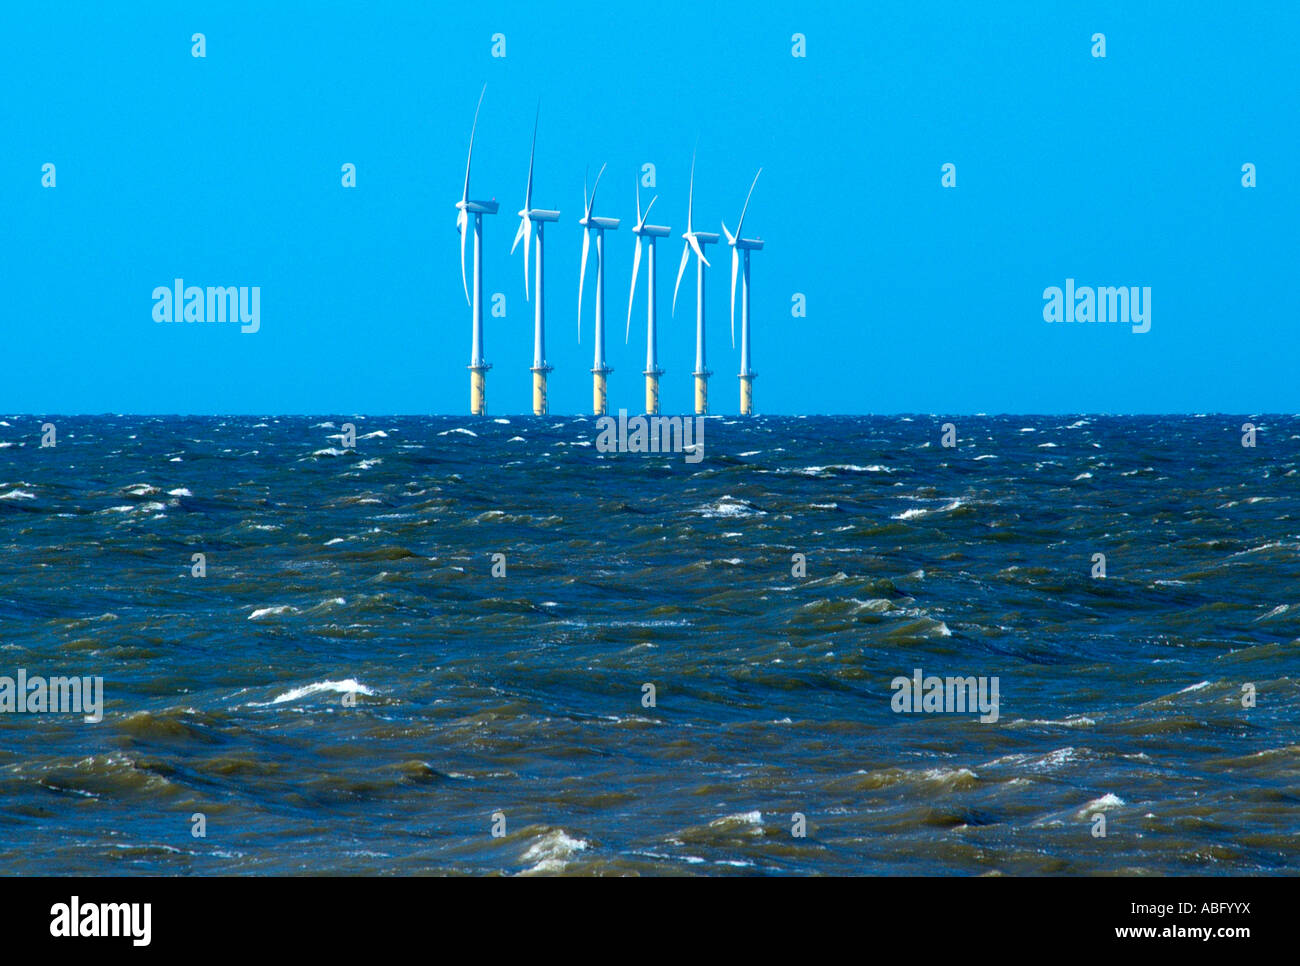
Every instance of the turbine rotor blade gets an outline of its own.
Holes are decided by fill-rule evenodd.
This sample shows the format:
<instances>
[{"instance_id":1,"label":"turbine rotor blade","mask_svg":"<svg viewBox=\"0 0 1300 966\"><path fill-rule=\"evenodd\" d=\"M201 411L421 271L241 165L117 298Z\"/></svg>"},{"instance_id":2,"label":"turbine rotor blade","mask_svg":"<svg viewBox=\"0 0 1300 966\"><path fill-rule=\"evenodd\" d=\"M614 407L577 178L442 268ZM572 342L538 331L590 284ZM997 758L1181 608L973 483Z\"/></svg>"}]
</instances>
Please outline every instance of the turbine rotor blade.
<instances>
[{"instance_id":1,"label":"turbine rotor blade","mask_svg":"<svg viewBox=\"0 0 1300 966\"><path fill-rule=\"evenodd\" d=\"M735 344L735 301L737 276L739 265L739 249L733 247L732 251L731 282L731 337L733 349Z\"/></svg>"},{"instance_id":2,"label":"turbine rotor blade","mask_svg":"<svg viewBox=\"0 0 1300 966\"><path fill-rule=\"evenodd\" d=\"M532 141L532 146L530 150L530 159L526 189L526 194L524 207L525 211L531 210L531 200L533 184L533 178L535 151L538 124L540 113L540 102L539 100Z\"/></svg>"},{"instance_id":3,"label":"turbine rotor blade","mask_svg":"<svg viewBox=\"0 0 1300 966\"><path fill-rule=\"evenodd\" d=\"M472 305L468 291L465 263L466 243L468 231L468 212L463 208L458 212L457 225L461 241L460 247L462 279L467 305Z\"/></svg>"},{"instance_id":4,"label":"turbine rotor blade","mask_svg":"<svg viewBox=\"0 0 1300 966\"><path fill-rule=\"evenodd\" d=\"M530 300L529 281L530 255L530 246L532 230L532 226L531 217L525 215L524 224L524 271L526 302Z\"/></svg>"},{"instance_id":5,"label":"turbine rotor blade","mask_svg":"<svg viewBox=\"0 0 1300 966\"><path fill-rule=\"evenodd\" d=\"M691 249L689 242L684 247L682 257L677 275L674 291L672 314L675 315L675 306L678 292L682 278L688 262Z\"/></svg>"},{"instance_id":6,"label":"turbine rotor blade","mask_svg":"<svg viewBox=\"0 0 1300 966\"><path fill-rule=\"evenodd\" d=\"M688 216L686 232L688 237L692 231L693 197L693 180L695 164L695 153L693 150L688 199Z\"/></svg>"},{"instance_id":7,"label":"turbine rotor blade","mask_svg":"<svg viewBox=\"0 0 1300 966\"><path fill-rule=\"evenodd\" d=\"M642 255L642 237L638 235L636 241L633 269L630 288L627 321L627 325L625 331L625 345L630 337L630 323L640 262Z\"/></svg>"},{"instance_id":8,"label":"turbine rotor blade","mask_svg":"<svg viewBox=\"0 0 1300 966\"><path fill-rule=\"evenodd\" d=\"M736 238L740 238L743 231L743 224L754 188L756 185L758 178L761 174L763 168L759 168L748 194L741 214L736 235Z\"/></svg>"},{"instance_id":9,"label":"turbine rotor blade","mask_svg":"<svg viewBox=\"0 0 1300 966\"><path fill-rule=\"evenodd\" d=\"M711 267L695 234L691 233L687 237L688 244L695 252L700 261L707 267Z\"/></svg>"},{"instance_id":10,"label":"turbine rotor blade","mask_svg":"<svg viewBox=\"0 0 1300 966\"><path fill-rule=\"evenodd\" d=\"M645 222L647 221L651 210L658 196L656 194L652 199L640 221L640 227L644 227Z\"/></svg>"},{"instance_id":11,"label":"turbine rotor blade","mask_svg":"<svg viewBox=\"0 0 1300 966\"><path fill-rule=\"evenodd\" d=\"M583 235L583 244L580 274L580 285L578 315L578 340L580 345L581 337L581 317L583 298L583 291L585 283L585 275L587 264L589 250L590 232L590 228L585 228Z\"/></svg>"},{"instance_id":12,"label":"turbine rotor blade","mask_svg":"<svg viewBox=\"0 0 1300 966\"><path fill-rule=\"evenodd\" d=\"M467 202L469 193L470 173L472 161L472 154L476 131L477 121L482 102L486 89L486 82L481 92L476 109L471 132L471 136L467 158L467 164L462 198L462 202Z\"/></svg>"},{"instance_id":13,"label":"turbine rotor blade","mask_svg":"<svg viewBox=\"0 0 1300 966\"><path fill-rule=\"evenodd\" d=\"M603 163L596 180L593 186L588 211L588 217L590 217L591 212L594 208L595 201L600 179L606 167Z\"/></svg>"}]
</instances>

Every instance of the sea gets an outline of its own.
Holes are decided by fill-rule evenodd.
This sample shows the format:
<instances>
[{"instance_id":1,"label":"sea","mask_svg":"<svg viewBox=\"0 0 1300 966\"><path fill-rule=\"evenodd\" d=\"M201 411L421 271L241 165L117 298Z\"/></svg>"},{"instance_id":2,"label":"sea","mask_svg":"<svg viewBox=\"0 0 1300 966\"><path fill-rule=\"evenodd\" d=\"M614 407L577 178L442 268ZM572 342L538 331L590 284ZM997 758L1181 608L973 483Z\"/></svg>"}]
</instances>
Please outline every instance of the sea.
<instances>
[{"instance_id":1,"label":"sea","mask_svg":"<svg viewBox=\"0 0 1300 966\"><path fill-rule=\"evenodd\" d=\"M0 419L0 676L102 678L102 721L64 710L19 710L13 683L0 717L0 868L8 875L1066 875L1295 874L1300 847L1300 416L1166 416L707 417L702 454L601 452L594 417L159 417L107 416ZM997 720L951 702L900 710L901 682L930 677L997 683Z\"/></svg>"}]
</instances>

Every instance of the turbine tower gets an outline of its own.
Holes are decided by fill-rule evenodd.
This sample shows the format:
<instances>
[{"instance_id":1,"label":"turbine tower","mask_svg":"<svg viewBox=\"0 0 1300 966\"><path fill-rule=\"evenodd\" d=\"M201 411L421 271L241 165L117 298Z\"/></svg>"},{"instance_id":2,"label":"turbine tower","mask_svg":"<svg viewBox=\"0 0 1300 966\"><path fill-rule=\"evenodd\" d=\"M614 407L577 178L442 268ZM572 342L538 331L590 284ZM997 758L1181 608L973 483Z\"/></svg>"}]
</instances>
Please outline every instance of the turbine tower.
<instances>
[{"instance_id":1,"label":"turbine tower","mask_svg":"<svg viewBox=\"0 0 1300 966\"><path fill-rule=\"evenodd\" d=\"M524 244L524 274L526 301L529 297L529 263L532 228L536 224L537 238L535 273L536 281L534 358L531 370L533 374L533 413L539 416L548 415L547 374L554 368L547 363L545 356L543 280L544 274L544 224L558 220L559 211L532 208L533 176L537 127L540 111L540 104L534 128L524 207L518 212L521 222L510 251L512 255L522 237Z\"/></svg>"},{"instance_id":2,"label":"turbine tower","mask_svg":"<svg viewBox=\"0 0 1300 966\"><path fill-rule=\"evenodd\" d=\"M607 414L607 375L613 370L606 365L605 356L604 311L604 250L603 237L605 230L618 230L620 219L597 217L592 214L600 178L606 168L603 164L589 198L586 197L586 180L584 176L584 216L579 223L584 229L578 313L579 341L581 336L581 316L583 292L592 229L596 231L597 272L596 287L597 291L595 315L595 343L593 373L593 414L599 416Z\"/></svg>"},{"instance_id":3,"label":"turbine tower","mask_svg":"<svg viewBox=\"0 0 1300 966\"><path fill-rule=\"evenodd\" d=\"M674 315L678 290L692 250L696 254L697 276L697 306L696 361L694 375L695 397L695 413L700 416L708 413L708 378L711 372L706 365L705 334L705 269L709 264L704 254L702 246L717 243L720 236L715 233L700 232L694 231L692 226L693 204L693 182L695 157L693 153L691 172L687 227L682 237L686 240L674 291L673 311Z\"/></svg>"},{"instance_id":4,"label":"turbine tower","mask_svg":"<svg viewBox=\"0 0 1300 966\"><path fill-rule=\"evenodd\" d=\"M749 239L742 237L743 225L749 202L762 169L760 167L751 186L741 213L736 233L732 234L723 221L722 228L727 241L732 248L731 285L731 329L733 347L735 339L735 300L737 275L741 260L740 252L744 251L742 282L742 315L740 393L740 414L753 415L752 381L757 377L750 364L750 252L763 249L763 242L759 239Z\"/></svg>"},{"instance_id":5,"label":"turbine tower","mask_svg":"<svg viewBox=\"0 0 1300 966\"><path fill-rule=\"evenodd\" d=\"M651 209L658 196L653 197L643 214L639 202L639 192L640 182L638 178L636 185L637 222L632 231L637 237L629 299L627 327L625 333L625 342L630 335L630 322L642 250L642 239L649 239L647 262L648 285L647 304L647 350L645 376L645 410L648 415L659 415L659 377L665 372L657 364L656 239L670 236L671 228L646 224Z\"/></svg>"},{"instance_id":6,"label":"turbine tower","mask_svg":"<svg viewBox=\"0 0 1300 966\"><path fill-rule=\"evenodd\" d=\"M480 415L486 413L486 372L490 367L483 355L482 275L482 215L496 213L498 209L497 201L474 201L469 198L470 173L473 147L479 111L486 88L485 84L476 109L471 134L462 199L457 204L457 228L460 234L462 280L468 304L472 306L473 331L471 364L471 414ZM466 280L465 251L469 216L472 212L474 219L473 284L472 302Z\"/></svg>"}]
</instances>

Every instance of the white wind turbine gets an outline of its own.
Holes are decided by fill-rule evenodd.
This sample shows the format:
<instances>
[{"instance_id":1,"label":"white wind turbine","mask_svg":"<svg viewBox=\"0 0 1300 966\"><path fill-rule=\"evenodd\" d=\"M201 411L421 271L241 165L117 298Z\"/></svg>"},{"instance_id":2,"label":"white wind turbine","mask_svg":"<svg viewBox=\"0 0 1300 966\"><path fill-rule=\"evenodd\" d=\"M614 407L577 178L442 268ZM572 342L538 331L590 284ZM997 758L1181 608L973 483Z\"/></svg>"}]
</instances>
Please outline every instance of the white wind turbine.
<instances>
[{"instance_id":1,"label":"white wind turbine","mask_svg":"<svg viewBox=\"0 0 1300 966\"><path fill-rule=\"evenodd\" d=\"M536 223L537 241L535 272L536 276L535 327L533 371L533 410L535 415L546 415L549 411L547 388L547 373L553 369L547 362L545 356L543 279L544 275L544 224L558 220L559 211L532 208L533 178L537 131L540 109L539 104L534 128L524 206L518 213L522 219L511 249L512 255L522 238L524 245L524 274L526 301L529 297L529 258L532 228Z\"/></svg>"},{"instance_id":2,"label":"white wind turbine","mask_svg":"<svg viewBox=\"0 0 1300 966\"><path fill-rule=\"evenodd\" d=\"M659 377L665 372L657 365L657 340L656 239L670 235L671 231L669 227L646 224L657 195L652 199L643 214L640 207L639 198L639 178L636 184L637 222L632 231L637 237L629 299L625 342L630 336L630 322L642 252L642 240L649 238L647 262L648 289L647 300L647 350L645 375L646 379L646 414L653 415L659 414Z\"/></svg>"},{"instance_id":3,"label":"white wind turbine","mask_svg":"<svg viewBox=\"0 0 1300 966\"><path fill-rule=\"evenodd\" d=\"M614 370L607 366L605 356L604 312L604 249L603 238L605 230L617 230L621 220L594 216L593 211L600 178L606 168L603 164L591 191L590 198L586 194L586 180L584 176L584 215L579 223L584 229L580 282L578 320L579 342L581 334L581 311L591 232L596 231L597 275L596 281L595 340L593 375L593 411L595 415L606 415L608 410L607 397L607 375Z\"/></svg>"},{"instance_id":4,"label":"white wind turbine","mask_svg":"<svg viewBox=\"0 0 1300 966\"><path fill-rule=\"evenodd\" d=\"M486 371L491 367L484 359L483 349L482 280L482 214L495 214L499 208L496 201L474 201L469 198L470 175L474 142L479 112L486 89L485 84L476 108L471 134L462 199L457 204L457 228L460 234L462 280L467 302L472 308L473 325L471 370L471 412L477 416L486 412ZM466 278L465 253L469 216L472 212L474 219L473 284L472 302Z\"/></svg>"},{"instance_id":5,"label":"white wind turbine","mask_svg":"<svg viewBox=\"0 0 1300 966\"><path fill-rule=\"evenodd\" d=\"M678 290L692 250L696 254L697 276L697 308L696 361L694 375L695 393L695 411L699 416L708 412L707 381L711 373L706 366L705 337L705 267L710 266L704 254L702 246L719 242L719 234L693 231L693 180L695 164L695 156L693 152L691 171L687 227L683 235L685 242L674 291L673 311L674 315Z\"/></svg>"},{"instance_id":6,"label":"white wind turbine","mask_svg":"<svg viewBox=\"0 0 1300 966\"><path fill-rule=\"evenodd\" d=\"M735 339L735 301L737 276L741 261L740 251L743 251L741 361L740 382L740 412L744 415L753 415L752 381L758 374L751 369L750 350L750 253L763 247L763 240L742 238L744 220L751 197L762 169L759 168L745 201L735 235L731 234L724 221L722 225L727 242L732 248L731 287L731 326L733 347Z\"/></svg>"}]
</instances>

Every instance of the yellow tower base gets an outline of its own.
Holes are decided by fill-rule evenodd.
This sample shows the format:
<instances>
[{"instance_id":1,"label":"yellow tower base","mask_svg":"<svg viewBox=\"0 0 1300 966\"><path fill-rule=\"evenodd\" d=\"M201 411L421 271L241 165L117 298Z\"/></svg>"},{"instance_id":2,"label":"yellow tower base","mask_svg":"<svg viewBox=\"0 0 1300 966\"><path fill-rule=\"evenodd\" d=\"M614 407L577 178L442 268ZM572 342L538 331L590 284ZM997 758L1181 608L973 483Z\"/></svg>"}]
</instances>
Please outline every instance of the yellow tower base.
<instances>
[{"instance_id":1,"label":"yellow tower base","mask_svg":"<svg viewBox=\"0 0 1300 966\"><path fill-rule=\"evenodd\" d=\"M743 415L753 415L752 381L756 377L752 374L742 374L740 377L740 413Z\"/></svg>"},{"instance_id":2,"label":"yellow tower base","mask_svg":"<svg viewBox=\"0 0 1300 966\"><path fill-rule=\"evenodd\" d=\"M662 371L646 371L644 375L646 380L645 387L645 411L647 415L658 415L660 411L659 406L659 377Z\"/></svg>"},{"instance_id":3,"label":"yellow tower base","mask_svg":"<svg viewBox=\"0 0 1300 966\"><path fill-rule=\"evenodd\" d=\"M486 411L486 367L471 367L471 414L476 415L484 415Z\"/></svg>"},{"instance_id":4,"label":"yellow tower base","mask_svg":"<svg viewBox=\"0 0 1300 966\"><path fill-rule=\"evenodd\" d=\"M602 416L608 414L607 391L607 374L613 370L607 368L603 369L593 369L593 415Z\"/></svg>"},{"instance_id":5,"label":"yellow tower base","mask_svg":"<svg viewBox=\"0 0 1300 966\"><path fill-rule=\"evenodd\" d=\"M541 416L548 415L549 411L547 388L547 373L550 368L533 368L533 409L534 415Z\"/></svg>"},{"instance_id":6,"label":"yellow tower base","mask_svg":"<svg viewBox=\"0 0 1300 966\"><path fill-rule=\"evenodd\" d=\"M695 372L694 376L695 398L695 415L706 415L708 411L708 372Z\"/></svg>"}]
</instances>

